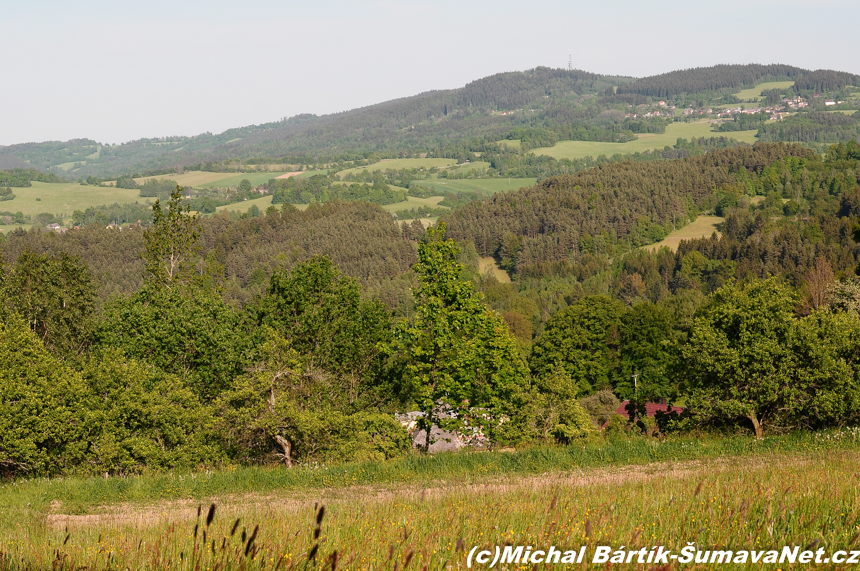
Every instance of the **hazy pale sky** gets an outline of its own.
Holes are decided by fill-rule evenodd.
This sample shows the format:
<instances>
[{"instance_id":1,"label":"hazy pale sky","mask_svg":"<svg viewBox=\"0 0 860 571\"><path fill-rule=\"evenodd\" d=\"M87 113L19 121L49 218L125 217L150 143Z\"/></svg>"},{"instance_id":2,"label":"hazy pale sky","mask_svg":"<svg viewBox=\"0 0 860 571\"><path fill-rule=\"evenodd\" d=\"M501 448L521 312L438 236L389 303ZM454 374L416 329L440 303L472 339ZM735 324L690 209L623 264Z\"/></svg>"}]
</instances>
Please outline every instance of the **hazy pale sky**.
<instances>
[{"instance_id":1,"label":"hazy pale sky","mask_svg":"<svg viewBox=\"0 0 860 571\"><path fill-rule=\"evenodd\" d=\"M569 49L573 50L574 67L597 73L638 76L721 63L784 63L812 69L827 68L860 73L859 2L855 0L722 0L718 2L679 0L524 1L490 0L377 1L207 0L0 0L0 72L4 78L0 98L0 145L86 137L113 144L139 138L214 132L307 112L323 115L435 89L454 88L491 74L543 66L567 67Z\"/></svg>"}]
</instances>

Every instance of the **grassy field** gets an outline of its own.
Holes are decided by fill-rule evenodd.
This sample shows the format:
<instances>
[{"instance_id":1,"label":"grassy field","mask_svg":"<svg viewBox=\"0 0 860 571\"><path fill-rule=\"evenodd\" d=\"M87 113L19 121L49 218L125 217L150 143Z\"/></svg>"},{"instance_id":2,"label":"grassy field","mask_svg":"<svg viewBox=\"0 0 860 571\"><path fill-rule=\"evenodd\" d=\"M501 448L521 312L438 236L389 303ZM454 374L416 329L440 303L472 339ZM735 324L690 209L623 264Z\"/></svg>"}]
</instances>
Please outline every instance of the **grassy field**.
<instances>
[{"instance_id":1,"label":"grassy field","mask_svg":"<svg viewBox=\"0 0 860 571\"><path fill-rule=\"evenodd\" d=\"M661 545L676 554L691 541L703 550L782 550L782 545L843 550L857 539L860 501L856 480L860 455L857 429L838 432L770 437L635 439L518 451L448 454L431 457L416 455L390 462L295 468L245 468L216 472L139 477L20 481L0 485L0 506L5 516L0 523L0 569L271 569L422 570L465 569L472 548L491 550L506 544L577 551L587 543L586 569L598 544L635 550ZM750 563L732 569L778 569ZM633 564L621 568L658 569Z\"/></svg>"},{"instance_id":2,"label":"grassy field","mask_svg":"<svg viewBox=\"0 0 860 571\"><path fill-rule=\"evenodd\" d=\"M533 178L498 178L476 179L457 179L432 178L413 182L412 184L422 186L443 192L457 193L465 191L476 192L482 192L486 194L492 194L532 186L536 183L537 179Z\"/></svg>"},{"instance_id":3,"label":"grassy field","mask_svg":"<svg viewBox=\"0 0 860 571\"><path fill-rule=\"evenodd\" d=\"M473 162L460 164L459 166L454 167L450 167L449 170L453 172L458 172L467 173L471 170L479 171L484 170L491 168L491 163L482 161L475 161Z\"/></svg>"},{"instance_id":4,"label":"grassy field","mask_svg":"<svg viewBox=\"0 0 860 571\"><path fill-rule=\"evenodd\" d=\"M406 210L416 209L423 206L437 208L446 208L448 207L438 205L445 197L439 196L424 198L419 198L409 196L405 201L381 206L385 210L394 213Z\"/></svg>"},{"instance_id":5,"label":"grassy field","mask_svg":"<svg viewBox=\"0 0 860 571\"><path fill-rule=\"evenodd\" d=\"M268 172L264 173L246 173L234 174L225 178L199 185L198 186L206 188L209 187L227 187L238 186L243 179L248 179L251 184L255 187L266 183L271 179L286 173L284 172Z\"/></svg>"},{"instance_id":6,"label":"grassy field","mask_svg":"<svg viewBox=\"0 0 860 571\"><path fill-rule=\"evenodd\" d=\"M490 257L479 257L479 273L484 274L489 273L495 277L500 283L511 283L511 279L508 273L498 266L494 258Z\"/></svg>"},{"instance_id":7,"label":"grassy field","mask_svg":"<svg viewBox=\"0 0 860 571\"><path fill-rule=\"evenodd\" d=\"M239 213L247 212L252 206L256 205L261 211L265 211L272 203L272 195L268 195L260 198L239 202L223 206L216 207L216 212L220 212L224 211L231 212L241 212Z\"/></svg>"},{"instance_id":8,"label":"grassy field","mask_svg":"<svg viewBox=\"0 0 860 571\"><path fill-rule=\"evenodd\" d=\"M794 85L794 81L780 81L776 82L767 82L759 84L752 88L742 90L734 94L739 100L744 101L751 99L760 99L763 91L773 89L777 89L784 90Z\"/></svg>"},{"instance_id":9,"label":"grassy field","mask_svg":"<svg viewBox=\"0 0 860 571\"><path fill-rule=\"evenodd\" d=\"M439 217L431 217L427 218L418 218L422 225L425 229L431 226L437 222ZM400 224L410 224L416 219L402 219L397 222Z\"/></svg>"},{"instance_id":10,"label":"grassy field","mask_svg":"<svg viewBox=\"0 0 860 571\"><path fill-rule=\"evenodd\" d=\"M688 240L693 238L708 237L714 232L720 233L717 229L717 225L723 222L724 218L716 216L699 216L695 221L671 233L662 241L643 247L647 250L656 251L665 246L671 249L673 252L677 250L679 243L683 240Z\"/></svg>"},{"instance_id":11,"label":"grassy field","mask_svg":"<svg viewBox=\"0 0 860 571\"><path fill-rule=\"evenodd\" d=\"M442 168L457 163L456 159L440 158L420 158L416 159L386 159L368 166L358 167L341 171L338 174L343 177L350 173L355 173L366 170L375 171L394 170L418 168L424 168L428 169L432 167Z\"/></svg>"},{"instance_id":12,"label":"grassy field","mask_svg":"<svg viewBox=\"0 0 860 571\"><path fill-rule=\"evenodd\" d=\"M200 171L190 171L183 174L170 174L146 177L135 178L134 180L139 184L143 184L148 180L154 180L167 179L176 181L180 186L201 186L234 176L235 173L220 173Z\"/></svg>"},{"instance_id":13,"label":"grassy field","mask_svg":"<svg viewBox=\"0 0 860 571\"><path fill-rule=\"evenodd\" d=\"M252 206L256 205L263 213L268 207L272 205L272 196L268 195L257 199L253 199L217 207L215 212L222 212L222 211L243 213L248 211ZM306 204L294 204L293 206L300 210L304 210L309 206ZM281 205L277 203L276 208L280 209Z\"/></svg>"},{"instance_id":14,"label":"grassy field","mask_svg":"<svg viewBox=\"0 0 860 571\"><path fill-rule=\"evenodd\" d=\"M4 233L12 231L19 227L25 230L29 230L32 226L29 224L22 225L10 224L11 225L0 224L0 233Z\"/></svg>"},{"instance_id":15,"label":"grassy field","mask_svg":"<svg viewBox=\"0 0 860 571\"><path fill-rule=\"evenodd\" d=\"M69 217L76 210L84 210L89 207L116 203L145 202L150 200L138 197L138 191L133 189L121 189L110 187L87 186L76 183L43 183L34 181L30 187L13 187L13 193L17 196L14 200L0 202L0 211L21 212L26 215L36 215L42 213L62 214Z\"/></svg>"},{"instance_id":16,"label":"grassy field","mask_svg":"<svg viewBox=\"0 0 860 571\"><path fill-rule=\"evenodd\" d=\"M500 145L505 145L518 150L520 149L522 145L521 140L517 139L510 140L508 139L505 139L495 142Z\"/></svg>"},{"instance_id":17,"label":"grassy field","mask_svg":"<svg viewBox=\"0 0 860 571\"><path fill-rule=\"evenodd\" d=\"M562 141L551 147L532 149L537 155L548 155L558 159L566 158L571 159L589 157L597 157L601 155L611 156L617 153L628 154L650 150L655 150L674 145L678 138L689 139L703 137L716 137L724 135L742 142L755 143L756 130L734 132L730 133L716 133L711 130L712 124L706 121L686 123L674 123L668 126L664 134L653 134L639 135L637 140L624 143L617 143L574 141Z\"/></svg>"}]
</instances>

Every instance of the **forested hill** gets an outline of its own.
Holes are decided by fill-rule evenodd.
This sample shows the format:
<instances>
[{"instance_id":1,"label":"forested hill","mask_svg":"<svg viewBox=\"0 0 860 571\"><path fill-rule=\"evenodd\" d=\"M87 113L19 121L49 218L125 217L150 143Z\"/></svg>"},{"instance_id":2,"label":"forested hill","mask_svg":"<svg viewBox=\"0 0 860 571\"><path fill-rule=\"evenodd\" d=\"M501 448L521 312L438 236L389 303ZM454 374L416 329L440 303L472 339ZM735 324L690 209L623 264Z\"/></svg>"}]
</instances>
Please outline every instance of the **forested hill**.
<instances>
[{"instance_id":1,"label":"forested hill","mask_svg":"<svg viewBox=\"0 0 860 571\"><path fill-rule=\"evenodd\" d=\"M585 94L595 94L614 84L628 80L623 78L606 78L592 73L540 67L529 71L501 73L471 82L462 88L429 92L331 115L319 116L304 114L275 122L232 129L218 135L206 133L192 137L172 137L156 139L142 139L119 145L106 146L90 139L78 139L66 142L26 143L0 148L0 161L7 157L28 161L30 165L44 169L71 164L77 177L142 171L234 158L269 157L377 151L388 149L422 149L469 137L485 135L499 137L512 126L530 122L523 110L528 107L539 113L544 109Z\"/></svg>"},{"instance_id":2,"label":"forested hill","mask_svg":"<svg viewBox=\"0 0 860 571\"><path fill-rule=\"evenodd\" d=\"M122 174L139 173L164 174L180 167L208 168L207 164L231 160L301 164L385 157L414 156L425 152L433 156L459 156L451 153L478 151L480 146L503 139L522 141L524 152L537 146L551 146L561 140L628 142L643 134L663 133L669 122L693 119L680 113L695 105L700 119L703 109L736 103L733 91L769 81L794 80L793 87L769 90L767 97L771 104L782 102L787 95L802 94L809 99L811 109L823 110L825 98L814 95L829 92L832 99L851 100L843 110L856 109L856 90L846 88L860 85L860 76L831 70L811 71L787 65L720 65L677 71L639 79L606 76L582 71L539 67L528 71L500 73L471 82L462 88L429 92L348 111L322 116L303 114L278 121L232 129L221 133L136 140L118 145L106 145L88 138L61 142L27 143L0 147L0 168L37 168L80 180L91 176L109 179ZM837 138L817 137L814 142L844 142L852 137L846 129ZM789 141L811 142L794 136Z\"/></svg>"},{"instance_id":3,"label":"forested hill","mask_svg":"<svg viewBox=\"0 0 860 571\"><path fill-rule=\"evenodd\" d=\"M746 65L718 65L710 67L685 69L648 77L617 87L617 94L629 93L655 97L671 97L686 93L690 94L730 88L737 89L765 81L796 80L812 72L794 66L775 64L767 65L750 64Z\"/></svg>"},{"instance_id":4,"label":"forested hill","mask_svg":"<svg viewBox=\"0 0 860 571\"><path fill-rule=\"evenodd\" d=\"M813 152L798 145L760 143L755 146L719 150L687 159L648 163L634 162L609 163L572 175L553 177L533 187L496 195L487 201L471 203L454 212L447 220L449 235L458 240L472 240L481 255L498 257L506 269L522 272L545 273L547 267L582 253L608 253L621 241L637 246L655 242L666 236L676 221L679 226L695 218L699 211L713 209L714 189L754 180L769 165L787 156L808 157Z\"/></svg>"}]
</instances>

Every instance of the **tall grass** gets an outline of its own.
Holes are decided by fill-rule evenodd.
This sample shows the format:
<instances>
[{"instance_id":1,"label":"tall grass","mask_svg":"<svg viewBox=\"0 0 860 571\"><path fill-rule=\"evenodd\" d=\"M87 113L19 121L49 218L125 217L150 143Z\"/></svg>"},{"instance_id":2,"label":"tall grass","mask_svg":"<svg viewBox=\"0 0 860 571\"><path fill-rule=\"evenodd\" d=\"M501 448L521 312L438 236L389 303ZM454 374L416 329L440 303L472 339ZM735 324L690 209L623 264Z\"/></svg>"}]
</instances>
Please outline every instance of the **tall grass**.
<instances>
[{"instance_id":1,"label":"tall grass","mask_svg":"<svg viewBox=\"0 0 860 571\"><path fill-rule=\"evenodd\" d=\"M743 439L674 440L655 443L637 440L566 448L542 448L510 454L495 453L416 457L381 465L352 465L284 470L245 469L190 477L167 476L98 480L32 481L3 486L3 506L25 517L5 517L0 527L0 569L293 569L297 568L430 570L465 567L465 554L474 544L487 547L507 543L575 550L582 544L635 548L663 545L676 551L692 540L703 548L750 549L815 544L830 550L845 548L860 535L860 491L858 487L860 448L855 432L844 431L822 435L795 435L758 441ZM100 490L112 503L129 499L174 498L149 505L137 501L93 509ZM218 496L211 519L206 504L178 498ZM74 506L90 515L66 516ZM158 486L176 482L176 490Z\"/></svg>"},{"instance_id":2,"label":"tall grass","mask_svg":"<svg viewBox=\"0 0 860 571\"><path fill-rule=\"evenodd\" d=\"M497 452L452 453L429 456L417 453L403 458L386 462L326 464L310 464L287 470L281 466L267 467L232 466L220 470L121 477L58 478L21 480L0 485L0 509L28 506L36 510L46 510L50 503L58 501L74 513L83 513L91 506L107 503L189 499L204 500L229 494L260 493L288 490L311 490L366 485L380 486L433 485L439 482L480 481L492 476L511 477L613 466L751 456L784 452L842 450L860 448L860 432L846 431L821 433L801 432L758 439L746 436L673 437L664 439L642 438L626 438L567 446L534 447L509 453Z\"/></svg>"}]
</instances>

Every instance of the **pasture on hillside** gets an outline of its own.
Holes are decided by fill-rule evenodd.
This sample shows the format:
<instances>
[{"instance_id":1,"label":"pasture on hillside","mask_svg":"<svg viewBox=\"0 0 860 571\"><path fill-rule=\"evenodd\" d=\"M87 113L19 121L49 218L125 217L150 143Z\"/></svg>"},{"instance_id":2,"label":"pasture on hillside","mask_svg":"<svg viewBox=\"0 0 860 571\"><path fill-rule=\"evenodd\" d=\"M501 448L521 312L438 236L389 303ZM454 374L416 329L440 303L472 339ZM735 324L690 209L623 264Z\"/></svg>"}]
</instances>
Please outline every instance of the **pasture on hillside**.
<instances>
[{"instance_id":1,"label":"pasture on hillside","mask_svg":"<svg viewBox=\"0 0 860 571\"><path fill-rule=\"evenodd\" d=\"M705 121L673 123L667 127L665 134L641 134L637 136L637 140L623 143L576 141L561 141L552 147L537 148L532 150L535 154L546 155L559 159L576 159L603 155L610 157L616 154L629 154L659 149L676 144L678 138L688 139L706 137L715 137L724 136L751 144L755 143L757 130L739 131L728 133L717 133L712 131L712 123Z\"/></svg>"},{"instance_id":2,"label":"pasture on hillside","mask_svg":"<svg viewBox=\"0 0 860 571\"><path fill-rule=\"evenodd\" d=\"M89 207L104 205L130 203L136 202L149 203L152 199L140 198L138 190L84 185L76 183L46 183L33 181L30 187L18 187L12 188L16 198L10 201L0 202L0 211L21 212L26 216L33 216L43 213L60 214L64 217L70 217L75 210L85 210Z\"/></svg>"},{"instance_id":3,"label":"pasture on hillside","mask_svg":"<svg viewBox=\"0 0 860 571\"><path fill-rule=\"evenodd\" d=\"M761 100L762 96L762 92L767 90L778 89L782 91L786 90L794 85L795 81L778 81L774 82L765 82L748 89L742 90L733 95L742 101L745 101L753 99L757 101Z\"/></svg>"},{"instance_id":4,"label":"pasture on hillside","mask_svg":"<svg viewBox=\"0 0 860 571\"><path fill-rule=\"evenodd\" d=\"M476 192L480 192L487 195L533 186L536 182L537 178L500 178L468 179L456 179L434 178L411 182L411 186L423 186L442 193Z\"/></svg>"},{"instance_id":5,"label":"pasture on hillside","mask_svg":"<svg viewBox=\"0 0 860 571\"><path fill-rule=\"evenodd\" d=\"M0 569L340 569L365 570L465 568L472 549L490 550L507 545L578 552L586 544L587 557L579 568L591 568L596 545L632 551L662 546L678 556L691 541L709 564L713 552L766 551L794 545L800 551L822 547L830 554L848 548L857 538L860 501L854 477L860 457L859 430L846 429L824 433L803 433L759 439L748 437L646 439L639 437L570 446L541 447L511 452L452 453L428 456L418 454L385 462L297 467L247 467L221 471L129 477L11 481L0 486L0 507L7 516L0 523ZM748 560L731 569L762 569Z\"/></svg>"},{"instance_id":6,"label":"pasture on hillside","mask_svg":"<svg viewBox=\"0 0 860 571\"><path fill-rule=\"evenodd\" d=\"M156 180L167 179L175 181L179 186L190 186L194 187L201 186L228 178L233 176L237 173L220 173L201 171L189 171L182 174L171 174L143 177L133 179L141 185L150 180ZM115 181L107 183L112 185Z\"/></svg>"},{"instance_id":7,"label":"pasture on hillside","mask_svg":"<svg viewBox=\"0 0 860 571\"><path fill-rule=\"evenodd\" d=\"M688 240L696 238L709 237L715 232L719 235L718 225L724 223L724 218L717 216L703 216L698 217L691 223L671 233L664 239L659 242L650 245L644 246L644 250L657 251L663 247L667 247L673 252L677 251L678 246L682 240Z\"/></svg>"},{"instance_id":8,"label":"pasture on hillside","mask_svg":"<svg viewBox=\"0 0 860 571\"><path fill-rule=\"evenodd\" d=\"M491 163L484 161L476 161L472 162L466 162L455 166L453 165L448 168L448 172L453 172L465 174L470 171L474 171L477 173L491 168Z\"/></svg>"},{"instance_id":9,"label":"pasture on hillside","mask_svg":"<svg viewBox=\"0 0 860 571\"><path fill-rule=\"evenodd\" d=\"M356 167L337 172L342 178L351 173L356 173L367 170L372 171L399 170L406 169L421 168L428 169L434 167L441 168L456 164L456 159L442 158L420 158L416 159L385 159L379 162L366 166Z\"/></svg>"},{"instance_id":10,"label":"pasture on hillside","mask_svg":"<svg viewBox=\"0 0 860 571\"><path fill-rule=\"evenodd\" d=\"M257 186L267 183L270 179L278 177L288 171L260 172L239 173L231 172L224 172L220 173L201 171L191 171L180 174L171 174L134 178L136 182L141 185L150 180L161 180L166 179L175 181L181 186L188 186L201 188L224 187L238 186L242 179L248 179L252 185Z\"/></svg>"},{"instance_id":11,"label":"pasture on hillside","mask_svg":"<svg viewBox=\"0 0 860 571\"><path fill-rule=\"evenodd\" d=\"M223 173L231 175L225 178L199 185L200 187L205 188L219 187L223 188L230 187L238 187L242 180L247 179L254 187L266 184L270 180L286 173L284 172L266 172L262 173Z\"/></svg>"},{"instance_id":12,"label":"pasture on hillside","mask_svg":"<svg viewBox=\"0 0 860 571\"><path fill-rule=\"evenodd\" d=\"M381 207L385 210L392 213L396 213L401 211L410 210L414 208L424 207L448 209L448 207L438 205L445 198L441 196L437 196L426 198L419 198L410 196L404 201L392 204L384 205Z\"/></svg>"},{"instance_id":13,"label":"pasture on hillside","mask_svg":"<svg viewBox=\"0 0 860 571\"><path fill-rule=\"evenodd\" d=\"M216 212L230 212L245 213L256 205L262 213L270 206L272 206L272 202L273 196L267 195L260 198L237 202L227 205L216 207ZM304 210L310 205L304 204L291 204L299 210ZM275 207L280 210L283 205L276 203Z\"/></svg>"},{"instance_id":14,"label":"pasture on hillside","mask_svg":"<svg viewBox=\"0 0 860 571\"><path fill-rule=\"evenodd\" d=\"M236 212L243 213L248 211L253 206L257 206L261 211L265 211L268 207L272 205L272 195L267 195L260 198L243 201L227 205L216 207L216 212Z\"/></svg>"}]
</instances>

